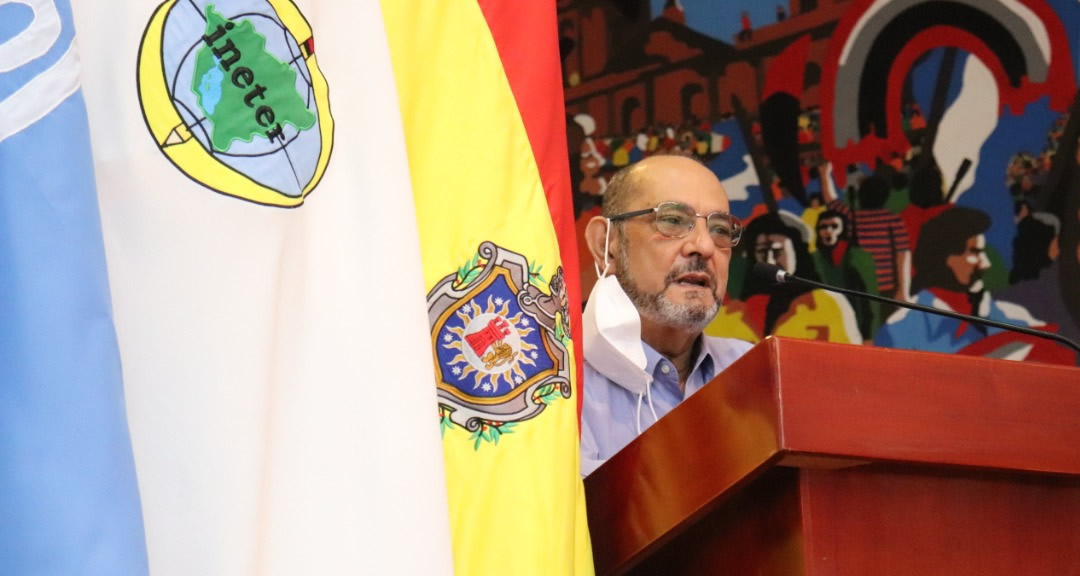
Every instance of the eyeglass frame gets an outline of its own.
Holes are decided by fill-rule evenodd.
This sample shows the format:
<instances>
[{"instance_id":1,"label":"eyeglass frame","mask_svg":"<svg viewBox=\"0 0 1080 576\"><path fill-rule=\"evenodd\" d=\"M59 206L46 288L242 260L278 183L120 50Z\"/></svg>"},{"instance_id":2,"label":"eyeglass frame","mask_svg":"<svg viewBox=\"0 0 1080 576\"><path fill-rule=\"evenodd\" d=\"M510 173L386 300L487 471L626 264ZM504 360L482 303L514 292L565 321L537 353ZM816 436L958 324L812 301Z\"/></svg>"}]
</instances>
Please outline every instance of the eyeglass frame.
<instances>
[{"instance_id":1,"label":"eyeglass frame","mask_svg":"<svg viewBox=\"0 0 1080 576\"><path fill-rule=\"evenodd\" d=\"M667 204L683 206L693 211L694 219L690 227L681 236L670 236L660 231L655 219L652 223L655 230L665 237L678 239L687 237L696 226L697 218L704 218L708 227L709 218L715 214L720 214L727 217L731 224L730 245L723 247L717 246L717 248L733 248L738 245L744 230L741 222L738 218L726 211L715 211L705 215L700 214L695 211L687 204L675 201L664 201L651 208L627 212L607 217L610 222L616 222L652 213L657 214L662 206Z\"/></svg>"}]
</instances>

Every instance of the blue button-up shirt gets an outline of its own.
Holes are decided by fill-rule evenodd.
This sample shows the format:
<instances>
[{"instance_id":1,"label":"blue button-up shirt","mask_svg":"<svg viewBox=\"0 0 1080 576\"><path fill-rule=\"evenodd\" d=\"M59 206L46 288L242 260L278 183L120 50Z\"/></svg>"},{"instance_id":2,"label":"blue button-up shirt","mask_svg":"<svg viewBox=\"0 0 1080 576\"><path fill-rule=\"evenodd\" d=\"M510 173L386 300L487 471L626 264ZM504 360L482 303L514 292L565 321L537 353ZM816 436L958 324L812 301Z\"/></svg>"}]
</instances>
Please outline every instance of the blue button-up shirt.
<instances>
[{"instance_id":1,"label":"blue button-up shirt","mask_svg":"<svg viewBox=\"0 0 1080 576\"><path fill-rule=\"evenodd\" d=\"M620 386L595 370L586 357L581 442L581 473L586 476L639 435L638 424L640 417L640 430L643 431L654 422L653 410L657 418L661 418L686 398L695 393L753 346L749 343L738 339L703 336L703 344L685 384L685 393L680 388L677 370L671 362L647 344L642 342L647 360L646 370L653 375L654 380L651 385L652 411L647 397L639 399L637 395Z\"/></svg>"}]
</instances>

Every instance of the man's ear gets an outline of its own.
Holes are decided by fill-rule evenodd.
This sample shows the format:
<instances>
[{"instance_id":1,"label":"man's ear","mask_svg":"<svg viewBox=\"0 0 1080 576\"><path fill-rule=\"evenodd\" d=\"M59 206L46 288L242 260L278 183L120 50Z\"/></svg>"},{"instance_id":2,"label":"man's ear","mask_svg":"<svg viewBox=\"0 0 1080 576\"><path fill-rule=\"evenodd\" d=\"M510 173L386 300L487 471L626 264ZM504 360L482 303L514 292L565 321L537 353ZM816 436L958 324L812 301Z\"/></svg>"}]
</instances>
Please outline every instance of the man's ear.
<instances>
[{"instance_id":1,"label":"man's ear","mask_svg":"<svg viewBox=\"0 0 1080 576\"><path fill-rule=\"evenodd\" d=\"M608 225L606 218L602 216L595 216L588 222L585 232L585 242L596 267L602 272L604 271L605 261L604 251ZM618 239L617 229L613 224L607 248L608 274L615 273L616 264L615 259L616 246Z\"/></svg>"}]
</instances>

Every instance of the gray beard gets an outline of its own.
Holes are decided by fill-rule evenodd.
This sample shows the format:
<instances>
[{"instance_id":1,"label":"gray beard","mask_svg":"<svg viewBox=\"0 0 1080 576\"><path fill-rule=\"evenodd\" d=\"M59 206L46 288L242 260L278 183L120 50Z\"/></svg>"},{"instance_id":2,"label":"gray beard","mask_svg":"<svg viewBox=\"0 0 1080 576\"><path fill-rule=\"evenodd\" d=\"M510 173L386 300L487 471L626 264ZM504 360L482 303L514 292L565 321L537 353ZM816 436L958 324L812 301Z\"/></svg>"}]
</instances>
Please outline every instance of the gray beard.
<instances>
[{"instance_id":1,"label":"gray beard","mask_svg":"<svg viewBox=\"0 0 1080 576\"><path fill-rule=\"evenodd\" d=\"M710 303L702 302L698 303L676 304L667 299L665 292L677 276L689 272L699 271L706 272L707 268L704 261L696 259L681 267L670 272L665 279L663 289L656 293L648 293L640 289L630 270L628 243L623 242L616 253L616 278L642 317L660 325L701 332L718 313L719 305L714 295ZM714 287L717 281L712 277Z\"/></svg>"}]
</instances>

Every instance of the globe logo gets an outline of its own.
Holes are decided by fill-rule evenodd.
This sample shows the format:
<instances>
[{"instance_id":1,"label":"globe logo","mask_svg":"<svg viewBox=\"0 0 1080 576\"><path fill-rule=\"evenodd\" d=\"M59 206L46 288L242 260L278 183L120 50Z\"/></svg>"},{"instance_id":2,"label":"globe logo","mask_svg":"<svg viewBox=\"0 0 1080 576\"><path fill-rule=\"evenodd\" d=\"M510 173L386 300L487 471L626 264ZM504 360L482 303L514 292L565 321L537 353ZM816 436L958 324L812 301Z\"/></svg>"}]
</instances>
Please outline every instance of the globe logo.
<instances>
[{"instance_id":1,"label":"globe logo","mask_svg":"<svg viewBox=\"0 0 1080 576\"><path fill-rule=\"evenodd\" d=\"M146 124L164 155L185 174L212 190L259 204L284 207L300 206L322 177L331 155L333 128L327 85L315 61L313 36L307 21L290 0L186 0L161 3L145 30L139 54L138 79L140 102Z\"/></svg>"}]
</instances>

